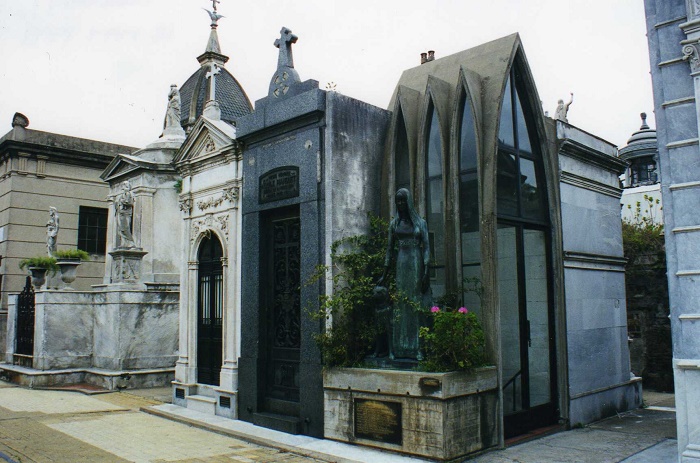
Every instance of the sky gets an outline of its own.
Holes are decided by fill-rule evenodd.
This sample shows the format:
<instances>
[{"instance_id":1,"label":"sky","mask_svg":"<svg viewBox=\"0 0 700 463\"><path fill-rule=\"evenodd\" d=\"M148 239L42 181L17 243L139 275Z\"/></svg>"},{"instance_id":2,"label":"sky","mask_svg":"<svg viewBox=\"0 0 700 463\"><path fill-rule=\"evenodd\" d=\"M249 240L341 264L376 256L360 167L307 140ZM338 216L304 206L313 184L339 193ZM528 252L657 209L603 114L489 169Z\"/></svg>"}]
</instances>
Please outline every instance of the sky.
<instances>
[{"instance_id":1,"label":"sky","mask_svg":"<svg viewBox=\"0 0 700 463\"><path fill-rule=\"evenodd\" d=\"M569 123L622 147L641 123L639 113L648 112L650 126L655 127L643 2L639 0L368 0L259 0L251 1L221 0L218 32L222 52L231 58L225 67L237 78L253 103L266 96L269 82L276 68L278 51L273 45L283 25L300 38L293 48L295 67L302 80L315 79L322 88L334 81L338 92L386 109L402 70L419 65L420 53L435 49L437 59L518 31L545 110L553 115L558 99L575 95L568 115ZM29 128L143 148L161 134L170 84L182 85L200 66L196 59L205 49L209 34L211 0L0 0L0 136L10 130L13 113L20 112L30 118Z\"/></svg>"}]
</instances>

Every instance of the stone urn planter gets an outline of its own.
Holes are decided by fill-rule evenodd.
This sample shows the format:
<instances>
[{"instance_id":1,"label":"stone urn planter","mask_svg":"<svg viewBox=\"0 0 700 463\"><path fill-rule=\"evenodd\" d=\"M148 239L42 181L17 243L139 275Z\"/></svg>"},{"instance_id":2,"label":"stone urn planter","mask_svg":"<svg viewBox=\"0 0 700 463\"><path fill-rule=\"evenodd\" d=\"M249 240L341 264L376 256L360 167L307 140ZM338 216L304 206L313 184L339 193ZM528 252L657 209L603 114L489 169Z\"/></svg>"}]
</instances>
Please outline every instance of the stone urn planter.
<instances>
[{"instance_id":1,"label":"stone urn planter","mask_svg":"<svg viewBox=\"0 0 700 463\"><path fill-rule=\"evenodd\" d=\"M325 438L430 458L439 461L450 461L498 445L497 424L498 420L497 399L498 395L496 367L486 366L467 372L432 373L428 372L349 368L331 368L324 371L323 381L325 414L324 427Z\"/></svg>"},{"instance_id":2,"label":"stone urn planter","mask_svg":"<svg viewBox=\"0 0 700 463\"><path fill-rule=\"evenodd\" d=\"M43 267L28 266L28 269L31 274L32 285L38 289L44 285L46 281L46 276L48 269Z\"/></svg>"},{"instance_id":3,"label":"stone urn planter","mask_svg":"<svg viewBox=\"0 0 700 463\"><path fill-rule=\"evenodd\" d=\"M65 259L58 259L57 264L60 270L60 275L62 282L66 285L66 289L71 289L70 284L74 282L76 278L78 266L81 264L81 259L77 258L69 258Z\"/></svg>"}]
</instances>

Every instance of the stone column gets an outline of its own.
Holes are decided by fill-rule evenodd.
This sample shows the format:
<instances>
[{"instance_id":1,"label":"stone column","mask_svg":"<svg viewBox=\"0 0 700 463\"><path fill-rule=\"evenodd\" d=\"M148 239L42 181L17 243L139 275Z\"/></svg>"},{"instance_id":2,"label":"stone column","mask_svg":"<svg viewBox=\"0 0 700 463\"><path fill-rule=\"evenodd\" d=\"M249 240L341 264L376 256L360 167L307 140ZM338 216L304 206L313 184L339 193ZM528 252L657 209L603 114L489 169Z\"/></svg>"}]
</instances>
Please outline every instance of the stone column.
<instances>
[{"instance_id":1,"label":"stone column","mask_svg":"<svg viewBox=\"0 0 700 463\"><path fill-rule=\"evenodd\" d=\"M655 101L659 147L660 170L662 174L662 196L665 228L671 326L673 338L673 359L676 401L679 462L687 463L700 462L700 356L700 244L700 216L697 212L700 201L700 172L695 167L700 154L698 135L700 131L700 11L700 0L686 0L687 21L667 28L661 14L673 7L656 2L656 25L647 24L652 62L652 76L655 89ZM675 45L679 35L683 38L680 43L681 58L669 59L665 52ZM692 86L681 72L682 60L688 61ZM654 52L660 56L662 62L654 63ZM674 100L664 101L668 95L673 95ZM694 111L690 111L689 103L694 105ZM647 5L648 15L652 9ZM679 34L678 25L683 33Z\"/></svg>"},{"instance_id":2,"label":"stone column","mask_svg":"<svg viewBox=\"0 0 700 463\"><path fill-rule=\"evenodd\" d=\"M107 233L107 243L106 247L108 251L114 249L115 249L116 239L116 220L114 200L115 196L110 194L107 199L108 201L108 210ZM108 285L111 281L112 257L107 251L105 256L105 263L103 283Z\"/></svg>"},{"instance_id":3,"label":"stone column","mask_svg":"<svg viewBox=\"0 0 700 463\"><path fill-rule=\"evenodd\" d=\"M151 187L140 186L132 188L132 192L134 196L133 231L133 235L137 246L148 251L153 251L156 238L156 231L154 221L153 199L157 189ZM142 281L152 281L153 277L153 253L151 252L149 256L145 257L142 263Z\"/></svg>"}]
</instances>

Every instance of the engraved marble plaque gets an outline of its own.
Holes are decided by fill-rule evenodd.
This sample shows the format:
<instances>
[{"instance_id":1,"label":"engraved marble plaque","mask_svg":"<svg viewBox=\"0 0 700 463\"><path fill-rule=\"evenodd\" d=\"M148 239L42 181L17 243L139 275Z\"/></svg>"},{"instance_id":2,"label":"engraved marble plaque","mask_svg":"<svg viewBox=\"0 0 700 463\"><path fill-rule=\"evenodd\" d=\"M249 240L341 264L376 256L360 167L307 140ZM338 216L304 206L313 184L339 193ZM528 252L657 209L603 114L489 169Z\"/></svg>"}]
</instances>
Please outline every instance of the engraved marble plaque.
<instances>
[{"instance_id":1,"label":"engraved marble plaque","mask_svg":"<svg viewBox=\"0 0 700 463\"><path fill-rule=\"evenodd\" d=\"M354 414L355 438L363 438L383 442L402 445L402 412L401 403L363 399L354 399Z\"/></svg>"},{"instance_id":2,"label":"engraved marble plaque","mask_svg":"<svg viewBox=\"0 0 700 463\"><path fill-rule=\"evenodd\" d=\"M261 204L299 196L299 168L295 166L288 166L274 169L262 175L259 180L259 203Z\"/></svg>"}]
</instances>

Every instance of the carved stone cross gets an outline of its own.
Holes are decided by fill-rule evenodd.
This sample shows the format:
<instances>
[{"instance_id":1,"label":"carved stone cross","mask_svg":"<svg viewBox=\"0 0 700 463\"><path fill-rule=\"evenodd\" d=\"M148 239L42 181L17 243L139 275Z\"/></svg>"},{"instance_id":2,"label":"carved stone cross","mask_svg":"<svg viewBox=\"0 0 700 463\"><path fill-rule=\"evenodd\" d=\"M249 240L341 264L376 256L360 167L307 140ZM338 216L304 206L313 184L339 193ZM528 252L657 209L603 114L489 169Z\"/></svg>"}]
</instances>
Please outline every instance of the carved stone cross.
<instances>
[{"instance_id":1,"label":"carved stone cross","mask_svg":"<svg viewBox=\"0 0 700 463\"><path fill-rule=\"evenodd\" d=\"M297 42L298 38L296 35L293 35L291 30L283 26L280 32L281 37L275 40L274 45L279 49L278 68L287 67L294 68L292 50L292 44Z\"/></svg>"},{"instance_id":2,"label":"carved stone cross","mask_svg":"<svg viewBox=\"0 0 700 463\"><path fill-rule=\"evenodd\" d=\"M218 0L212 0L213 6L213 10L216 14L217 10L217 4L221 2Z\"/></svg>"},{"instance_id":3,"label":"carved stone cross","mask_svg":"<svg viewBox=\"0 0 700 463\"><path fill-rule=\"evenodd\" d=\"M292 49L292 44L297 42L298 37L289 29L283 26L280 32L280 38L275 40L274 45L279 49L278 66L275 74L272 79L269 91L269 95L275 97L280 97L286 95L291 84L295 83L300 81L299 75L294 69Z\"/></svg>"},{"instance_id":4,"label":"carved stone cross","mask_svg":"<svg viewBox=\"0 0 700 463\"><path fill-rule=\"evenodd\" d=\"M205 75L206 79L210 79L210 100L215 100L215 76L220 73L221 69L216 63L211 63L211 67L209 71Z\"/></svg>"}]
</instances>

